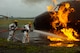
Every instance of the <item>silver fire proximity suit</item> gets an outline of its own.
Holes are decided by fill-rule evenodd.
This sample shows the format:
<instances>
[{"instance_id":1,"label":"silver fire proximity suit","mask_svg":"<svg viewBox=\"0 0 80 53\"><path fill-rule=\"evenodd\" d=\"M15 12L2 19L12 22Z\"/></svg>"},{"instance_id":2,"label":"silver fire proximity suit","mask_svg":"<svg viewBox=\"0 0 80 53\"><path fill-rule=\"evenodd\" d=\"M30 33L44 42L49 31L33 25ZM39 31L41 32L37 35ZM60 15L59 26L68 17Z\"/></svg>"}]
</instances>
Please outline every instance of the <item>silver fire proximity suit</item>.
<instances>
[{"instance_id":1,"label":"silver fire proximity suit","mask_svg":"<svg viewBox=\"0 0 80 53\"><path fill-rule=\"evenodd\" d=\"M11 23L9 26L9 34L7 40L8 41L10 41L11 38L14 38L15 33L14 35L16 28L17 30L17 27L15 23Z\"/></svg>"},{"instance_id":2,"label":"silver fire proximity suit","mask_svg":"<svg viewBox=\"0 0 80 53\"><path fill-rule=\"evenodd\" d=\"M29 24L26 24L25 26L24 24L23 33L22 43L27 43L25 42L29 43L29 37L28 32L29 34L30 30Z\"/></svg>"}]
</instances>

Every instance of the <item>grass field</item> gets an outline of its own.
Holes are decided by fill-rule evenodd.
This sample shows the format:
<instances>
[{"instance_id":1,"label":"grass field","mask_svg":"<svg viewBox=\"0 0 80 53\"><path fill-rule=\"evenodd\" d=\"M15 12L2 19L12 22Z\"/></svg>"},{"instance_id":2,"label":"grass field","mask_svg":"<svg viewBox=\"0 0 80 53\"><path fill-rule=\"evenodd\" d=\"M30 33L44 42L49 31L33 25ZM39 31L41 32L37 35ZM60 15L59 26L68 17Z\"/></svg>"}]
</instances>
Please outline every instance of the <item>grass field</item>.
<instances>
[{"instance_id":1,"label":"grass field","mask_svg":"<svg viewBox=\"0 0 80 53\"><path fill-rule=\"evenodd\" d=\"M0 39L0 53L80 53L80 47L69 47L71 48L63 47L52 47L43 45L39 45L30 43L26 44L23 44L19 42L8 42L4 39Z\"/></svg>"},{"instance_id":2,"label":"grass field","mask_svg":"<svg viewBox=\"0 0 80 53\"><path fill-rule=\"evenodd\" d=\"M80 46L70 47L69 48L65 47L52 47L44 45L36 44L31 43L27 44L23 44L20 42L7 42L6 39L4 39L0 38L0 53L80 53ZM4 19L0 19L0 29L4 29L8 27L9 24L12 23L13 19L7 19L9 20ZM20 27L29 22L33 23L34 20L30 19L32 20L26 19L21 19L23 20L18 19L18 21L19 27Z\"/></svg>"},{"instance_id":3,"label":"grass field","mask_svg":"<svg viewBox=\"0 0 80 53\"><path fill-rule=\"evenodd\" d=\"M8 25L14 21L15 19L0 19L0 27L8 27ZM33 24L34 19L17 19L16 20L18 20L18 25L21 26L22 26L30 22Z\"/></svg>"}]
</instances>

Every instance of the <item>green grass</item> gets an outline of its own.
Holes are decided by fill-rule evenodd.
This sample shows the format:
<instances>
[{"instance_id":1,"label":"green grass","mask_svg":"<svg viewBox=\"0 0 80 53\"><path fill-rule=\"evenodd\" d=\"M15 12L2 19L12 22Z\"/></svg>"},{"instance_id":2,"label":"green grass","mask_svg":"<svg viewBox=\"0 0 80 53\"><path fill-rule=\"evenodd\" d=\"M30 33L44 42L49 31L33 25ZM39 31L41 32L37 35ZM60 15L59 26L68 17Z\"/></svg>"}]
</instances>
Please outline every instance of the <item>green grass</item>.
<instances>
[{"instance_id":1,"label":"green grass","mask_svg":"<svg viewBox=\"0 0 80 53\"><path fill-rule=\"evenodd\" d=\"M71 48L63 47L52 47L45 45L39 45L30 43L28 44L23 44L19 42L15 42L15 43L11 41L9 42L8 42L4 39L0 39L0 51L4 53L14 53L15 52L16 53L21 53L19 52L24 53L75 53L79 51L80 51L80 47L69 47ZM12 51L13 51L13 52L12 52Z\"/></svg>"},{"instance_id":2,"label":"green grass","mask_svg":"<svg viewBox=\"0 0 80 53\"><path fill-rule=\"evenodd\" d=\"M0 19L0 27L9 27L7 26L15 20L16 19L6 19L8 20L4 19ZM17 19L18 21L18 25L21 26L26 24L30 22L33 24L33 21L35 20L29 19Z\"/></svg>"}]
</instances>

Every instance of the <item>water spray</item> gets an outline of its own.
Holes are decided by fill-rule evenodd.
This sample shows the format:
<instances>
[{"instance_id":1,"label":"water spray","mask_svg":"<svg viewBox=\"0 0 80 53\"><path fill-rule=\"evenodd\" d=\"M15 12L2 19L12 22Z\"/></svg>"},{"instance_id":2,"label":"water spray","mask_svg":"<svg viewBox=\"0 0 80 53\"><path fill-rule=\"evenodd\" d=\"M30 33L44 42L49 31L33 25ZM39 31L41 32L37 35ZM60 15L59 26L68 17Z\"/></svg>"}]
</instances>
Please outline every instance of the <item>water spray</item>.
<instances>
[{"instance_id":1,"label":"water spray","mask_svg":"<svg viewBox=\"0 0 80 53\"><path fill-rule=\"evenodd\" d=\"M51 36L56 38L60 38L64 40L66 40L66 37L59 36L55 34L48 32L43 31L39 30L33 30L33 32L39 33L44 35L47 36Z\"/></svg>"}]
</instances>

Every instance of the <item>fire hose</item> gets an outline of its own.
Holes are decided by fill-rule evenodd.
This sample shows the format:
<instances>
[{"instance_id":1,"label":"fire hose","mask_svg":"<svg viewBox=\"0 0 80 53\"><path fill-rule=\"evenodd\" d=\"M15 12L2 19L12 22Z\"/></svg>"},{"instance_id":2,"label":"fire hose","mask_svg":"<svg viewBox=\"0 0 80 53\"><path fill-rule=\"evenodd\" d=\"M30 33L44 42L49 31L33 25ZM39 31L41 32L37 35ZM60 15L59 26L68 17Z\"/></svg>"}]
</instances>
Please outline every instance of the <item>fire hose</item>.
<instances>
[{"instance_id":1,"label":"fire hose","mask_svg":"<svg viewBox=\"0 0 80 53\"><path fill-rule=\"evenodd\" d=\"M67 39L61 36L59 36L55 34L43 31L37 30L33 29L35 30L31 30L31 32L34 32L45 35L45 36L49 36L48 35L53 37L60 38L64 40L65 40ZM7 32L10 30L1 30L0 33ZM19 29L15 29L18 30L23 30L23 28L17 28ZM17 37L16 39L18 39Z\"/></svg>"},{"instance_id":2,"label":"fire hose","mask_svg":"<svg viewBox=\"0 0 80 53\"><path fill-rule=\"evenodd\" d=\"M10 30L0 30L0 33L6 32Z\"/></svg>"},{"instance_id":3,"label":"fire hose","mask_svg":"<svg viewBox=\"0 0 80 53\"><path fill-rule=\"evenodd\" d=\"M0 33L11 31L7 29L5 30L0 30ZM24 30L24 28L18 28L15 30ZM32 32L33 32L33 30L29 30Z\"/></svg>"},{"instance_id":4,"label":"fire hose","mask_svg":"<svg viewBox=\"0 0 80 53\"><path fill-rule=\"evenodd\" d=\"M0 30L0 33L11 31L7 29L5 30ZM23 30L23 28L17 28L19 29L15 29L18 30Z\"/></svg>"}]
</instances>

